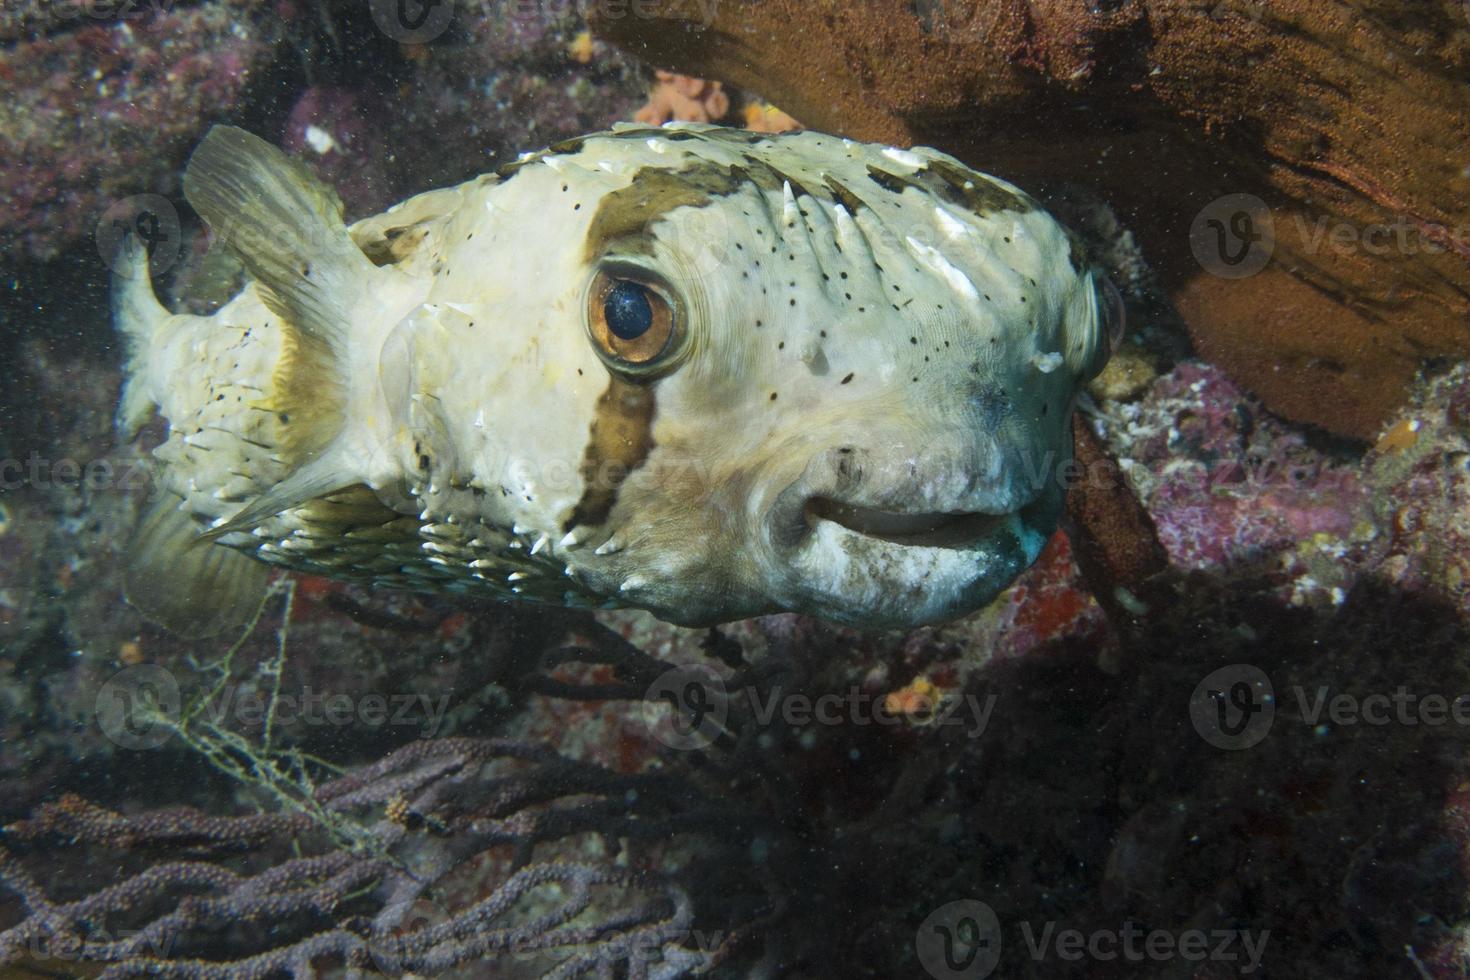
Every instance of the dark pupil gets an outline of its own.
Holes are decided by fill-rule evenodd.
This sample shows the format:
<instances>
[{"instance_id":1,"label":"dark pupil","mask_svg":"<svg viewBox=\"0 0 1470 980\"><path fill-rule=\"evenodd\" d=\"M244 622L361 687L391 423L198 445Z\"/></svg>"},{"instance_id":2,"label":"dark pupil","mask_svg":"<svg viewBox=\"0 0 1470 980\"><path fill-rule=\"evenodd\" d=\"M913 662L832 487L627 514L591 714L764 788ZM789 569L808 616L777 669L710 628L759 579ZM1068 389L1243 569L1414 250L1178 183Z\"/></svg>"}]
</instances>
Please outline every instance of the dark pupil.
<instances>
[{"instance_id":1,"label":"dark pupil","mask_svg":"<svg viewBox=\"0 0 1470 980\"><path fill-rule=\"evenodd\" d=\"M604 307L604 314L607 325L612 334L621 340L630 341L642 336L652 325L653 311L648 299L646 288L634 282L624 281L614 286L607 294Z\"/></svg>"}]
</instances>

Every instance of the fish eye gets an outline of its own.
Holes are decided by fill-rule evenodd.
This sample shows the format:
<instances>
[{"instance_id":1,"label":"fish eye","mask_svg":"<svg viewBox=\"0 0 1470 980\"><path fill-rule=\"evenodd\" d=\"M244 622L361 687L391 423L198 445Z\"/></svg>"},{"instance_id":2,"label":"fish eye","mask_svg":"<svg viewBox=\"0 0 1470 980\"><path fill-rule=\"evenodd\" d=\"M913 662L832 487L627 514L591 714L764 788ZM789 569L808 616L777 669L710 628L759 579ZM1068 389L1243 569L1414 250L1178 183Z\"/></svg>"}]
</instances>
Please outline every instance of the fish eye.
<instances>
[{"instance_id":1,"label":"fish eye","mask_svg":"<svg viewBox=\"0 0 1470 980\"><path fill-rule=\"evenodd\" d=\"M630 374L647 374L666 365L677 345L675 341L679 331L678 310L665 288L644 270L613 268L599 271L592 282L587 301L587 316L589 333L600 355L614 368Z\"/></svg>"},{"instance_id":2,"label":"fish eye","mask_svg":"<svg viewBox=\"0 0 1470 980\"><path fill-rule=\"evenodd\" d=\"M627 280L617 281L607 293L603 308L603 317L610 332L618 339L627 342L634 341L645 334L653 325L653 310L647 286Z\"/></svg>"}]
</instances>

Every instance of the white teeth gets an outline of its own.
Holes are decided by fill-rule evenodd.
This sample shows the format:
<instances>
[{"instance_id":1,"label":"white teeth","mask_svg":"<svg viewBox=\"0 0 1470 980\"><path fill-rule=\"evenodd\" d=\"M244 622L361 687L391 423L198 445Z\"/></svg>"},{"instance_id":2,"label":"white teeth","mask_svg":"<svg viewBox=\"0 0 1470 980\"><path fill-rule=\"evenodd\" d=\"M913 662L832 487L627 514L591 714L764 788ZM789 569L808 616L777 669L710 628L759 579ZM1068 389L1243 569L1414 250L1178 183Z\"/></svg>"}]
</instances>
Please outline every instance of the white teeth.
<instances>
[{"instance_id":1,"label":"white teeth","mask_svg":"<svg viewBox=\"0 0 1470 980\"><path fill-rule=\"evenodd\" d=\"M549 538L546 534L542 534L533 545L529 553L535 555L546 549L550 543Z\"/></svg>"}]
</instances>

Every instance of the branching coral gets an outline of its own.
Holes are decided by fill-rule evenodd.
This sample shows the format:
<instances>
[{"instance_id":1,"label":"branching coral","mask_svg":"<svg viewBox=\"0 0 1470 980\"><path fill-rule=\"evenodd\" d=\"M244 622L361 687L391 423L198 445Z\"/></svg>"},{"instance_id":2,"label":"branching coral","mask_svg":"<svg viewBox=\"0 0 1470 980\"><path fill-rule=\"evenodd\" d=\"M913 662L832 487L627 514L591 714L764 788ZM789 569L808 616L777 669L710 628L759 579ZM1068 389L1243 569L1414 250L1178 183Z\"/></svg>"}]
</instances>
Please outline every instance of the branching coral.
<instances>
[{"instance_id":1,"label":"branching coral","mask_svg":"<svg viewBox=\"0 0 1470 980\"><path fill-rule=\"evenodd\" d=\"M130 818L69 796L6 828L0 848L0 880L24 902L27 917L0 935L0 963L21 962L43 950L106 963L105 977L247 978L287 974L304 978L325 962L389 973L435 973L484 957L512 954L549 965L547 976L572 977L601 973L618 963L631 976L691 977L723 958L725 950L690 947L693 910L685 890L658 873L637 874L606 864L531 859L536 846L590 832L631 840L661 837L691 819L680 789L658 776L620 776L564 758L548 749L507 740L459 738L416 742L318 789L316 800L325 811L356 823L364 846L354 851L336 844L301 812L217 818L191 809L159 810ZM69 903L50 899L24 861L46 862L60 849L95 847L135 856L162 853L168 857ZM445 883L466 860L493 847L510 847L515 869L483 897L448 912L438 922L409 921L420 897ZM128 931L118 924L143 914L147 920ZM250 858L267 860L266 870L250 871Z\"/></svg>"}]
</instances>

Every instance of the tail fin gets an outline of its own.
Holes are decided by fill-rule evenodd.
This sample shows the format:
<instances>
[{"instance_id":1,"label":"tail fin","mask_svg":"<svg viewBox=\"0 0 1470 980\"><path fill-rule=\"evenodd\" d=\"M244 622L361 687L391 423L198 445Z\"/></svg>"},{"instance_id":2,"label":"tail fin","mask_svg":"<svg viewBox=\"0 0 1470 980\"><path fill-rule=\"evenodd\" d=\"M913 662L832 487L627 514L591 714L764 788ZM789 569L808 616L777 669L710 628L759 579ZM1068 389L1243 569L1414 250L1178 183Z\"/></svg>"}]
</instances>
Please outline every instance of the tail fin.
<instances>
[{"instance_id":1,"label":"tail fin","mask_svg":"<svg viewBox=\"0 0 1470 980\"><path fill-rule=\"evenodd\" d=\"M116 327L123 334L126 346L125 383L116 418L117 429L123 441L131 442L156 405L148 380L148 361L157 330L171 314L155 297L150 280L148 256L143 245L131 236L126 236L120 246L113 263L112 308Z\"/></svg>"}]
</instances>

